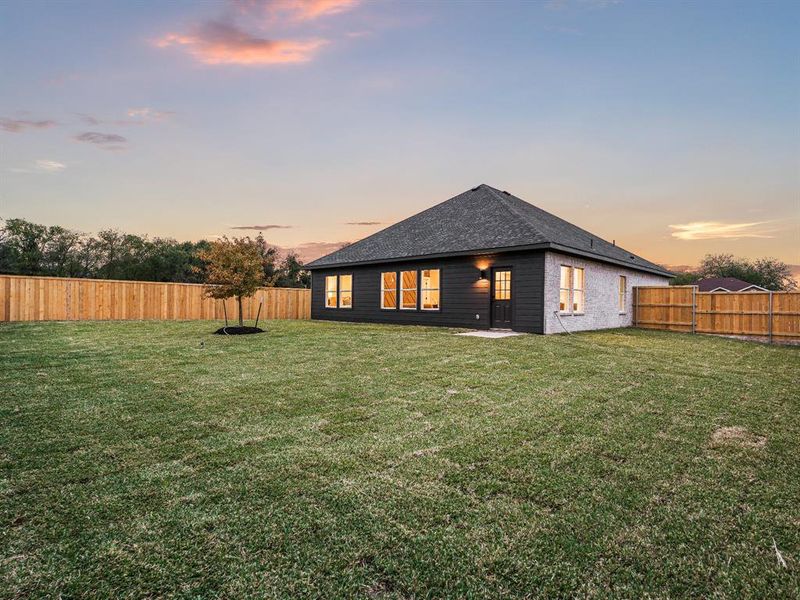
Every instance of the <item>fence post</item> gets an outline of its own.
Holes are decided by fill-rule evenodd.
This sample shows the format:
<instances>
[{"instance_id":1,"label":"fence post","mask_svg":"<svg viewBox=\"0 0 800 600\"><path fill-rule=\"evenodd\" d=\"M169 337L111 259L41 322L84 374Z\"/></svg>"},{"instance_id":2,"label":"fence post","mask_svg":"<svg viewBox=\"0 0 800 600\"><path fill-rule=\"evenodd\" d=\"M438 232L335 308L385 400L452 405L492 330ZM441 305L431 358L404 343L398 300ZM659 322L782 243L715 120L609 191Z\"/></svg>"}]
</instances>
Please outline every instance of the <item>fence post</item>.
<instances>
[{"instance_id":1,"label":"fence post","mask_svg":"<svg viewBox=\"0 0 800 600\"><path fill-rule=\"evenodd\" d=\"M638 301L638 286L633 286L633 297L632 301L633 307L633 327L637 326Z\"/></svg>"},{"instance_id":2,"label":"fence post","mask_svg":"<svg viewBox=\"0 0 800 600\"><path fill-rule=\"evenodd\" d=\"M696 332L696 298L697 286L692 286L692 312L691 331L694 335Z\"/></svg>"},{"instance_id":3,"label":"fence post","mask_svg":"<svg viewBox=\"0 0 800 600\"><path fill-rule=\"evenodd\" d=\"M772 334L773 326L773 292L769 291L768 319L768 343L772 344L773 338L773 332Z\"/></svg>"}]
</instances>

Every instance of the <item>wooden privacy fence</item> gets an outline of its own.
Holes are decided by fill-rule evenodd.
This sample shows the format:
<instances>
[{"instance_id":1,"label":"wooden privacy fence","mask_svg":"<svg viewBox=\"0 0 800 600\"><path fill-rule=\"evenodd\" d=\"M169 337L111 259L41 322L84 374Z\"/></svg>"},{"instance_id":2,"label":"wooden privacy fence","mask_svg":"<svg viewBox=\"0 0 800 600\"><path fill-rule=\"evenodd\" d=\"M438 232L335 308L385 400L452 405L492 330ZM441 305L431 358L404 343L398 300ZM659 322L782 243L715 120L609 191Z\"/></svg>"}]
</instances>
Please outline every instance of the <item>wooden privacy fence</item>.
<instances>
[{"instance_id":1,"label":"wooden privacy fence","mask_svg":"<svg viewBox=\"0 0 800 600\"><path fill-rule=\"evenodd\" d=\"M173 283L0 275L0 321L103 320L219 320L224 318L223 301L204 297L202 285ZM245 319L255 319L259 304L263 300L260 319L310 319L310 290L294 288L261 288L254 296L243 301L243 311ZM238 317L238 308L235 298L224 302L229 320L235 321Z\"/></svg>"},{"instance_id":2,"label":"wooden privacy fence","mask_svg":"<svg viewBox=\"0 0 800 600\"><path fill-rule=\"evenodd\" d=\"M713 334L764 337L776 341L800 340L800 292L746 292L738 293L698 292L696 286L681 286L657 287L643 286L634 288L634 325L642 328Z\"/></svg>"}]
</instances>

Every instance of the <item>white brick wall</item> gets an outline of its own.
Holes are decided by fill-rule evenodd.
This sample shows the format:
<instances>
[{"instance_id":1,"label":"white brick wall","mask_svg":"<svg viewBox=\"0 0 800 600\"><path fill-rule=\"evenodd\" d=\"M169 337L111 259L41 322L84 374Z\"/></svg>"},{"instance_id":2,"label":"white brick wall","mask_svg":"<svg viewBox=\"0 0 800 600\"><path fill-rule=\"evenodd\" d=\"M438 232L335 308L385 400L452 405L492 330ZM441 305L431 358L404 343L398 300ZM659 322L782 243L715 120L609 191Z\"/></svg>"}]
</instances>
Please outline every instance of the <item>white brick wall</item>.
<instances>
[{"instance_id":1,"label":"white brick wall","mask_svg":"<svg viewBox=\"0 0 800 600\"><path fill-rule=\"evenodd\" d=\"M632 290L633 286L658 285L668 285L668 278L609 264L548 251L545 258L544 329L545 334L563 333L565 328L569 331L576 331L630 326L632 322ZM585 269L585 311L583 315L559 315L564 328L554 314L559 308L560 270L561 264ZM619 275L627 276L627 304L625 313L620 315L618 303Z\"/></svg>"}]
</instances>

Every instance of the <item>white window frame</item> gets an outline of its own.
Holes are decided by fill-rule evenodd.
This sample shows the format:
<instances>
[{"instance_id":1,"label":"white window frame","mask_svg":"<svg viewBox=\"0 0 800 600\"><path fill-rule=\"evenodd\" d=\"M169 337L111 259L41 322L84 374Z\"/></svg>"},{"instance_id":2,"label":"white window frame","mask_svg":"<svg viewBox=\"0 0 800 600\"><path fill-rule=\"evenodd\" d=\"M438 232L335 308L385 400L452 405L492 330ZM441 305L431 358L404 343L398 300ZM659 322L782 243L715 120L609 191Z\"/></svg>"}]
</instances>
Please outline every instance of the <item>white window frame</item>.
<instances>
[{"instance_id":1,"label":"white window frame","mask_svg":"<svg viewBox=\"0 0 800 600\"><path fill-rule=\"evenodd\" d=\"M421 269L419 277L420 288L418 294L418 299L420 310L431 312L436 312L441 310L441 269L436 268L434 269ZM438 274L438 287L424 287L424 271L436 271ZM425 308L424 303L424 296L426 292L436 291L438 295L437 308Z\"/></svg>"},{"instance_id":2,"label":"white window frame","mask_svg":"<svg viewBox=\"0 0 800 600\"><path fill-rule=\"evenodd\" d=\"M559 292L558 299L560 315L583 316L586 310L586 271L584 267L576 267L571 265L561 264L559 270ZM574 306L575 290L582 294L583 305L581 311L575 311ZM579 288L575 287L575 270L581 270L583 277L583 287ZM569 274L567 278L567 287L562 287L561 283L561 271L562 267L568 269ZM567 310L561 310L560 306L561 302L561 291L567 291Z\"/></svg>"},{"instance_id":3,"label":"white window frame","mask_svg":"<svg viewBox=\"0 0 800 600\"><path fill-rule=\"evenodd\" d=\"M397 310L399 306L400 300L398 292L399 278L399 273L395 271L380 272L380 282L381 296L380 305L382 310ZM385 291L393 291L395 295L395 306L384 306ZM384 287L384 275L392 273L395 277L395 284L394 289Z\"/></svg>"},{"instance_id":4,"label":"white window frame","mask_svg":"<svg viewBox=\"0 0 800 600\"><path fill-rule=\"evenodd\" d=\"M403 271L399 271L399 287L400 291L399 298L399 310L414 311L418 310L420 298L419 297L419 270L405 270ZM404 307L404 291L414 291L416 295L416 301L414 307ZM414 288L403 288L403 273L414 273Z\"/></svg>"},{"instance_id":5,"label":"white window frame","mask_svg":"<svg viewBox=\"0 0 800 600\"><path fill-rule=\"evenodd\" d=\"M571 301L572 314L578 316L585 314L586 304L586 273L584 267L573 267L571 274ZM575 301L574 299L576 290L580 292L582 296L583 305L582 306L582 310L578 311L574 310ZM582 274L582 288L575 288L575 272L579 270Z\"/></svg>"},{"instance_id":6,"label":"white window frame","mask_svg":"<svg viewBox=\"0 0 800 600\"><path fill-rule=\"evenodd\" d=\"M618 302L619 314L627 314L627 276L624 275L620 275L618 281Z\"/></svg>"},{"instance_id":7,"label":"white window frame","mask_svg":"<svg viewBox=\"0 0 800 600\"><path fill-rule=\"evenodd\" d=\"M565 265L561 264L559 268L559 293L558 297L559 309L559 314L564 315L572 314L572 296L571 289L573 273L573 267L569 265ZM561 308L561 292L567 291L567 298L566 307L563 311ZM568 274L566 283L566 287L562 287L561 275L564 268L568 269Z\"/></svg>"},{"instance_id":8,"label":"white window frame","mask_svg":"<svg viewBox=\"0 0 800 600\"><path fill-rule=\"evenodd\" d=\"M340 274L338 283L337 287L338 291L338 308L348 310L352 309L353 305L354 298L353 289L353 277L352 272L348 274ZM342 304L342 292L345 291L342 285L342 278L349 277L350 279L350 288L346 290L350 295L350 304L346 306Z\"/></svg>"},{"instance_id":9,"label":"white window frame","mask_svg":"<svg viewBox=\"0 0 800 600\"><path fill-rule=\"evenodd\" d=\"M338 308L338 275L329 275L325 277L325 309L334 309ZM332 292L333 292L334 304L331 306L328 301ZM329 289L328 283L331 279L334 282L333 291Z\"/></svg>"}]
</instances>

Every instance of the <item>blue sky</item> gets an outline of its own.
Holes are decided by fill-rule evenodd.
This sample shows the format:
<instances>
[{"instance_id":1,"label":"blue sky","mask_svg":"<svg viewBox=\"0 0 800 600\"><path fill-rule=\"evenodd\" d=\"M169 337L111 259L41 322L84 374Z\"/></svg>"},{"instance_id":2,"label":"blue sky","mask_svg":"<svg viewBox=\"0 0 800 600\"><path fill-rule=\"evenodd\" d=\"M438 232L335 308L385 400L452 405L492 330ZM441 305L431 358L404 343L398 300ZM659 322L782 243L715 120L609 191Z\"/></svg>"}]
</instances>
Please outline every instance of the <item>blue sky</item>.
<instances>
[{"instance_id":1,"label":"blue sky","mask_svg":"<svg viewBox=\"0 0 800 600\"><path fill-rule=\"evenodd\" d=\"M181 239L256 233L233 227L266 226L265 238L284 247L302 246L312 254L340 241L352 241L482 182L504 189L653 260L672 265L693 264L706 252L728 252L751 257L769 255L800 264L800 2L619 2L586 0L528 3L448 2L369 2L353 0L244 1L211 3L4 3L0 13L0 218L19 217L91 232L108 227Z\"/></svg>"}]
</instances>

